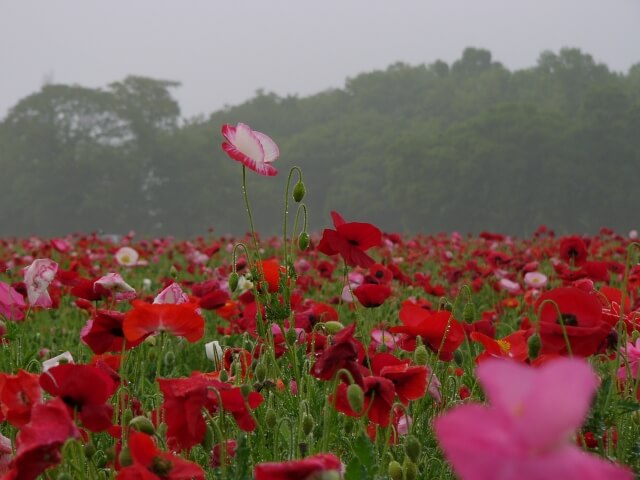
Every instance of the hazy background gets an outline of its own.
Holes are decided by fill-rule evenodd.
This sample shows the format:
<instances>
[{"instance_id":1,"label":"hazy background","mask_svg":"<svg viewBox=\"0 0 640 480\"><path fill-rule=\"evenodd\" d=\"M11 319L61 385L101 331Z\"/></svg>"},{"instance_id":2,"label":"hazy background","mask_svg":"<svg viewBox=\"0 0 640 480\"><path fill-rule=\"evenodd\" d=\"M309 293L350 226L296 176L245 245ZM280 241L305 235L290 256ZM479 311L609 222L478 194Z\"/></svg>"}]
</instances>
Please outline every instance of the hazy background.
<instances>
[{"instance_id":1,"label":"hazy background","mask_svg":"<svg viewBox=\"0 0 640 480\"><path fill-rule=\"evenodd\" d=\"M606 225L623 232L640 226L636 199L640 174L640 0L513 0L433 1L371 0L151 1L16 1L0 0L0 236L59 235L80 231L195 236L214 226L217 233L240 233L248 229L240 189L241 168L221 151L221 124L243 122L271 136L281 148L278 178L248 177L257 226L262 234L279 233L285 177L291 165L300 165L305 173L310 230L320 230L330 223L329 211L338 209L347 219L373 222L386 231L419 232L491 230L527 236L543 223L561 233L593 232Z\"/></svg>"},{"instance_id":2,"label":"hazy background","mask_svg":"<svg viewBox=\"0 0 640 480\"><path fill-rule=\"evenodd\" d=\"M342 87L345 78L400 61L411 63L430 63L438 59L451 63L468 46L485 48L510 69L533 66L541 51L576 46L620 72L640 60L640 0L415 0L256 0L252 1L84 0L34 1L0 0L0 118L21 98L38 90L44 82L100 87L131 74L183 82L175 94L184 115L207 114L227 104L237 104L251 97L259 87L283 96L290 94L308 95L331 87Z\"/></svg>"}]
</instances>

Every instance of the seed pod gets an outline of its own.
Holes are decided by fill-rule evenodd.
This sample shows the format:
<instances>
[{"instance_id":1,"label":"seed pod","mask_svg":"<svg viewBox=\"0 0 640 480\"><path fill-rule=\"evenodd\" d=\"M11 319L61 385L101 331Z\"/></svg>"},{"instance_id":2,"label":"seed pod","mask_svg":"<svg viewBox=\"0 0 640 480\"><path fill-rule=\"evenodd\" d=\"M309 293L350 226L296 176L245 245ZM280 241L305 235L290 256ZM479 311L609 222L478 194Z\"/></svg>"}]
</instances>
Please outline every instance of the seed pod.
<instances>
[{"instance_id":1,"label":"seed pod","mask_svg":"<svg viewBox=\"0 0 640 480\"><path fill-rule=\"evenodd\" d=\"M404 466L404 479L407 480L413 480L417 479L418 473L417 469L417 465L414 463L405 459Z\"/></svg>"},{"instance_id":2,"label":"seed pod","mask_svg":"<svg viewBox=\"0 0 640 480\"><path fill-rule=\"evenodd\" d=\"M214 434L213 430L210 425L207 425L204 437L201 443L201 444L205 451L209 452L212 450L214 443Z\"/></svg>"},{"instance_id":3,"label":"seed pod","mask_svg":"<svg viewBox=\"0 0 640 480\"><path fill-rule=\"evenodd\" d=\"M275 410L272 408L268 408L265 414L265 423L269 428L273 428L276 426L277 420L277 416Z\"/></svg>"},{"instance_id":4,"label":"seed pod","mask_svg":"<svg viewBox=\"0 0 640 480\"><path fill-rule=\"evenodd\" d=\"M128 447L123 447L118 457L120 465L124 467L128 466L133 464L132 457L130 451Z\"/></svg>"},{"instance_id":5,"label":"seed pod","mask_svg":"<svg viewBox=\"0 0 640 480\"><path fill-rule=\"evenodd\" d=\"M312 416L308 414L305 414L302 421L302 427L303 433L307 436L311 433L314 427L314 421Z\"/></svg>"},{"instance_id":6,"label":"seed pod","mask_svg":"<svg viewBox=\"0 0 640 480\"><path fill-rule=\"evenodd\" d=\"M253 390L251 386L248 384L242 384L240 387L241 392L244 398L247 399L252 391Z\"/></svg>"},{"instance_id":7,"label":"seed pod","mask_svg":"<svg viewBox=\"0 0 640 480\"><path fill-rule=\"evenodd\" d=\"M329 321L324 323L324 326L329 334L333 334L332 335L337 333L344 328L343 324L337 321Z\"/></svg>"},{"instance_id":8,"label":"seed pod","mask_svg":"<svg viewBox=\"0 0 640 480\"><path fill-rule=\"evenodd\" d=\"M259 383L263 383L265 381L266 377L267 370L265 365L263 363L259 363L256 367L255 369L255 373L256 379Z\"/></svg>"},{"instance_id":9,"label":"seed pod","mask_svg":"<svg viewBox=\"0 0 640 480\"><path fill-rule=\"evenodd\" d=\"M463 320L467 323L473 323L474 320L476 315L475 306L473 303L467 303L464 308L463 311Z\"/></svg>"},{"instance_id":10,"label":"seed pod","mask_svg":"<svg viewBox=\"0 0 640 480\"><path fill-rule=\"evenodd\" d=\"M455 350L454 353L454 362L457 364L455 365L462 366L464 363L464 356L460 350Z\"/></svg>"}]
</instances>

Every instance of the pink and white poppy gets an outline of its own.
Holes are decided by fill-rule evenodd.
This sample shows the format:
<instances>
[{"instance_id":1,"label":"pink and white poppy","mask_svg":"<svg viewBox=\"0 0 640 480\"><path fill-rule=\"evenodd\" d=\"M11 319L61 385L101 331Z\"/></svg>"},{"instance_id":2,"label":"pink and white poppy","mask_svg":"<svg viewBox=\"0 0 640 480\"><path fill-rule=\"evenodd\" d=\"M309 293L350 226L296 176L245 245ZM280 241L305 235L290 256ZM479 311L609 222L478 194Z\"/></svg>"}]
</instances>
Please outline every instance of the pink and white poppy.
<instances>
[{"instance_id":1,"label":"pink and white poppy","mask_svg":"<svg viewBox=\"0 0 640 480\"><path fill-rule=\"evenodd\" d=\"M69 351L65 351L65 352L52 358L47 360L42 363L43 373L52 368L56 367L61 364L74 363L74 359Z\"/></svg>"},{"instance_id":2,"label":"pink and white poppy","mask_svg":"<svg viewBox=\"0 0 640 480\"><path fill-rule=\"evenodd\" d=\"M187 303L189 299L188 295L183 291L179 284L174 282L168 286L157 295L154 299L153 304L180 304Z\"/></svg>"},{"instance_id":3,"label":"pink and white poppy","mask_svg":"<svg viewBox=\"0 0 640 480\"><path fill-rule=\"evenodd\" d=\"M517 295L523 292L519 284L506 278L502 278L499 282L501 288L506 291L513 295Z\"/></svg>"},{"instance_id":4,"label":"pink and white poppy","mask_svg":"<svg viewBox=\"0 0 640 480\"><path fill-rule=\"evenodd\" d=\"M247 125L239 122L236 127L226 124L222 128L222 133L226 140L222 145L223 150L228 154L230 158L241 163L248 168L264 176L274 176L279 172L270 164L279 157L279 150L275 142L268 136L260 132L254 131Z\"/></svg>"},{"instance_id":5,"label":"pink and white poppy","mask_svg":"<svg viewBox=\"0 0 640 480\"><path fill-rule=\"evenodd\" d=\"M134 288L124 281L124 279L117 273L109 273L94 282L94 292L100 287L111 292L117 301L129 300L136 297L136 292Z\"/></svg>"},{"instance_id":6,"label":"pink and white poppy","mask_svg":"<svg viewBox=\"0 0 640 480\"><path fill-rule=\"evenodd\" d=\"M532 271L534 272L529 272L525 274L524 278L524 282L529 286L533 288L538 288L536 289L542 288L546 285L548 280L547 276L537 271Z\"/></svg>"},{"instance_id":7,"label":"pink and white poppy","mask_svg":"<svg viewBox=\"0 0 640 480\"><path fill-rule=\"evenodd\" d=\"M138 252L134 249L130 247L122 247L115 253L115 258L118 264L122 266L134 266L138 265L139 256Z\"/></svg>"},{"instance_id":8,"label":"pink and white poppy","mask_svg":"<svg viewBox=\"0 0 640 480\"><path fill-rule=\"evenodd\" d=\"M52 307L52 301L47 289L50 284L54 279L58 269L58 264L50 259L35 259L32 264L24 269L24 281L27 288L27 294L29 303L33 306L48 308Z\"/></svg>"},{"instance_id":9,"label":"pink and white poppy","mask_svg":"<svg viewBox=\"0 0 640 480\"><path fill-rule=\"evenodd\" d=\"M4 282L0 282L0 315L9 320L18 321L24 319L24 310L26 309L26 305L21 294L17 292L14 288Z\"/></svg>"}]
</instances>

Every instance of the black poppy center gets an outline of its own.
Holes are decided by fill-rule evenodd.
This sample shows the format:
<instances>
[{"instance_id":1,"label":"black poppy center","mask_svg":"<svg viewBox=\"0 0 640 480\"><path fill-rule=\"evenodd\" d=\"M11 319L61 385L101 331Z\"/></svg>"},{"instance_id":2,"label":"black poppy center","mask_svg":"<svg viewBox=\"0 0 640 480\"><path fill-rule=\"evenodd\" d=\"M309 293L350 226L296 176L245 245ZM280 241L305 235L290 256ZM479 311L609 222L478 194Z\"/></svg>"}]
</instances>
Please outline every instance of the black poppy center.
<instances>
[{"instance_id":1,"label":"black poppy center","mask_svg":"<svg viewBox=\"0 0 640 480\"><path fill-rule=\"evenodd\" d=\"M557 322L559 324L563 324L566 326L578 326L578 320L576 315L569 313L564 313L561 315L562 323L559 319Z\"/></svg>"}]
</instances>

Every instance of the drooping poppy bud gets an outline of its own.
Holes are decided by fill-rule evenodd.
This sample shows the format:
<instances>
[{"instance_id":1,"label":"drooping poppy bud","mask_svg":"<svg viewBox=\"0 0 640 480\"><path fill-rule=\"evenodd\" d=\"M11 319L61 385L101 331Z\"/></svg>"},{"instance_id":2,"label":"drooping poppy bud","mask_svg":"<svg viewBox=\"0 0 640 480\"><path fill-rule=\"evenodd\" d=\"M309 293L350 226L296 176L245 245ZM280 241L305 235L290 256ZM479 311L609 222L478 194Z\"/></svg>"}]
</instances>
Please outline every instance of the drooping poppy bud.
<instances>
[{"instance_id":1,"label":"drooping poppy bud","mask_svg":"<svg viewBox=\"0 0 640 480\"><path fill-rule=\"evenodd\" d=\"M428 361L429 354L425 346L423 345L418 345L414 353L414 363L417 365L426 365Z\"/></svg>"},{"instance_id":2,"label":"drooping poppy bud","mask_svg":"<svg viewBox=\"0 0 640 480\"><path fill-rule=\"evenodd\" d=\"M300 249L300 250L304 251L305 250L309 247L310 243L310 238L308 233L304 231L302 232L301 232L298 238L298 245Z\"/></svg>"},{"instance_id":3,"label":"drooping poppy bud","mask_svg":"<svg viewBox=\"0 0 640 480\"><path fill-rule=\"evenodd\" d=\"M362 389L359 385L355 384L351 384L347 389L347 398L350 406L354 412L359 413L361 412L364 404L364 393Z\"/></svg>"},{"instance_id":4,"label":"drooping poppy bud","mask_svg":"<svg viewBox=\"0 0 640 480\"><path fill-rule=\"evenodd\" d=\"M304 198L306 191L305 185L302 181L298 181L294 187L293 192L293 196L294 200L298 203Z\"/></svg>"},{"instance_id":5,"label":"drooping poppy bud","mask_svg":"<svg viewBox=\"0 0 640 480\"><path fill-rule=\"evenodd\" d=\"M155 428L151 420L144 416L140 415L135 417L129 422L129 426L134 429L140 432L150 435L155 435Z\"/></svg>"},{"instance_id":6,"label":"drooping poppy bud","mask_svg":"<svg viewBox=\"0 0 640 480\"><path fill-rule=\"evenodd\" d=\"M534 360L538 357L541 347L541 342L540 335L536 332L529 338L527 342L529 359Z\"/></svg>"},{"instance_id":7,"label":"drooping poppy bud","mask_svg":"<svg viewBox=\"0 0 640 480\"><path fill-rule=\"evenodd\" d=\"M239 280L239 275L235 271L230 274L228 281L229 289L232 293L235 292L238 286Z\"/></svg>"},{"instance_id":8,"label":"drooping poppy bud","mask_svg":"<svg viewBox=\"0 0 640 480\"><path fill-rule=\"evenodd\" d=\"M391 480L403 480L404 473L402 467L399 462L398 462L394 460L389 463L388 468L388 473Z\"/></svg>"}]
</instances>

